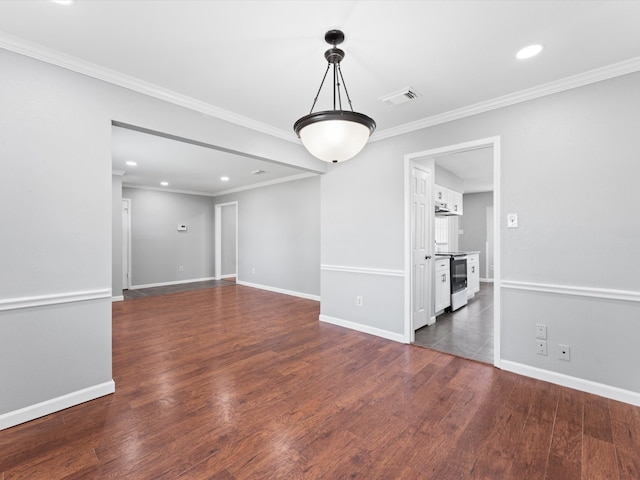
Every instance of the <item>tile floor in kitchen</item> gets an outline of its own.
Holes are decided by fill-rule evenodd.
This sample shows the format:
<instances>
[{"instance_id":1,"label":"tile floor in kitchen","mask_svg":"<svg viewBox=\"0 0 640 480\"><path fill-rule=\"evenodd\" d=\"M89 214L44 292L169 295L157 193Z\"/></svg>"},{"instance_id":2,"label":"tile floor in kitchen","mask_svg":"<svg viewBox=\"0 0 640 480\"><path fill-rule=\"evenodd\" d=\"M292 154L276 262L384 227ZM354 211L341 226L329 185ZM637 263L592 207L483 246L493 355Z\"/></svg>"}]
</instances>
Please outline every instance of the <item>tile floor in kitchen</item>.
<instances>
[{"instance_id":1,"label":"tile floor in kitchen","mask_svg":"<svg viewBox=\"0 0 640 480\"><path fill-rule=\"evenodd\" d=\"M494 332L493 317L494 313L493 304L493 283L480 282L480 291L471 298L466 306L454 312L445 313L438 316L434 325L420 328L415 332L415 344L443 352L487 363L493 364L493 342Z\"/></svg>"}]
</instances>

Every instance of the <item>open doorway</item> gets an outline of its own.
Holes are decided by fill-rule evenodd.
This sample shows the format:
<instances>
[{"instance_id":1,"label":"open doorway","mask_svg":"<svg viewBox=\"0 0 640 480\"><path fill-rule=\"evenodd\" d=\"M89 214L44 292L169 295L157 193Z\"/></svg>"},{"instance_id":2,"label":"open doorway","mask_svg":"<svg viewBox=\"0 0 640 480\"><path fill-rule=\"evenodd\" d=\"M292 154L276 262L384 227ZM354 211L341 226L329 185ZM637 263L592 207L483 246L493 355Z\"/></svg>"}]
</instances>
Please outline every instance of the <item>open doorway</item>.
<instances>
[{"instance_id":1,"label":"open doorway","mask_svg":"<svg viewBox=\"0 0 640 480\"><path fill-rule=\"evenodd\" d=\"M238 202L228 202L230 203L217 204L215 208L215 276L216 280L227 279L232 279L237 280L237 274L238 270L237 265L238 219Z\"/></svg>"},{"instance_id":2,"label":"open doorway","mask_svg":"<svg viewBox=\"0 0 640 480\"><path fill-rule=\"evenodd\" d=\"M500 164L499 137L486 139L410 154L405 157L407 225L405 295L408 314L405 321L408 342L493 364L499 366L500 352L499 271L499 168ZM433 190L426 222L432 222L433 231L426 257L431 257L428 265L431 279L435 278L436 263L450 253L469 253L466 265L475 275L478 285L468 289L468 302L451 312L451 307L442 308L442 303L437 303L438 295L437 282L433 281L434 287L428 290L428 307L432 316L426 327L413 323L413 314L418 296L415 292L417 287L412 274L415 257L412 234L416 222L410 214L412 204L410 186L412 169L415 164L426 165L433 170ZM445 213L435 214L435 198L441 185L461 194L462 200L456 213L449 207L444 208ZM473 162L481 157L485 160Z\"/></svg>"},{"instance_id":3,"label":"open doorway","mask_svg":"<svg viewBox=\"0 0 640 480\"><path fill-rule=\"evenodd\" d=\"M119 301L125 298L120 292L152 288L173 288L190 283L195 285L238 276L238 258L251 250L239 251L237 241L237 209L230 217L233 226L221 229L226 233L222 239L228 247L221 258L225 266L218 273L215 268L222 265L215 261L215 198L224 195L229 203L229 195L242 196L245 191L315 176L320 172L308 168L298 167L195 140L124 123L113 121L111 128L113 220L112 227L112 290ZM125 226L120 204L123 196L130 199L128 222ZM125 229L131 238L127 243L123 238Z\"/></svg>"}]
</instances>

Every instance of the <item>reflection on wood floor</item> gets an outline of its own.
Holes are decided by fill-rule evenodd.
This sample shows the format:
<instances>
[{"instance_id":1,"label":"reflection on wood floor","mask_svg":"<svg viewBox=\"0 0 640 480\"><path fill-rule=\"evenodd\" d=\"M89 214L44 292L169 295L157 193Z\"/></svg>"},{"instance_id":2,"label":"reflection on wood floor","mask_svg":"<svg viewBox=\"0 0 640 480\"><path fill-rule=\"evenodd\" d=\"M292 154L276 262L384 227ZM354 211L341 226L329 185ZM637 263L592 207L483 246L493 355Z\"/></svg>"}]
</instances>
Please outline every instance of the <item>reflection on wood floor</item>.
<instances>
[{"instance_id":1,"label":"reflection on wood floor","mask_svg":"<svg viewBox=\"0 0 640 480\"><path fill-rule=\"evenodd\" d=\"M640 479L640 408L503 371L488 365L321 322L319 302L237 285L127 300L113 303L113 374L115 393L0 432L0 479L59 480L153 479L182 480L303 479L520 480Z\"/></svg>"},{"instance_id":2,"label":"reflection on wood floor","mask_svg":"<svg viewBox=\"0 0 640 480\"><path fill-rule=\"evenodd\" d=\"M139 289L129 289L123 291L124 300L153 296L198 290L205 288L210 288L222 286L228 286L237 284L235 278L227 278L220 280L211 280L196 282L192 282L181 284L177 284Z\"/></svg>"},{"instance_id":3,"label":"reflection on wood floor","mask_svg":"<svg viewBox=\"0 0 640 480\"><path fill-rule=\"evenodd\" d=\"M417 330L415 334L415 344L447 353L492 364L494 363L494 333L493 284L482 282L480 286L480 291L470 300L466 306L454 312L446 313L438 316L435 324Z\"/></svg>"}]
</instances>

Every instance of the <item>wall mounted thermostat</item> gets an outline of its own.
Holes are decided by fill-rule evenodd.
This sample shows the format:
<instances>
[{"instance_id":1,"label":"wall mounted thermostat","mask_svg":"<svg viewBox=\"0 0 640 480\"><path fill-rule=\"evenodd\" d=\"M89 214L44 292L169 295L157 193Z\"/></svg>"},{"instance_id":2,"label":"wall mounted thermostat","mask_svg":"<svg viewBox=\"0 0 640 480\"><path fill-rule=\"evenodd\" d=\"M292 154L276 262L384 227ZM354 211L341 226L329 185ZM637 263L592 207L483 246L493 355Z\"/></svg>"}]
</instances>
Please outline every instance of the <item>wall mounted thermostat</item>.
<instances>
[{"instance_id":1,"label":"wall mounted thermostat","mask_svg":"<svg viewBox=\"0 0 640 480\"><path fill-rule=\"evenodd\" d=\"M178 224L177 229L179 231L187 231L187 225L185 224Z\"/></svg>"}]
</instances>

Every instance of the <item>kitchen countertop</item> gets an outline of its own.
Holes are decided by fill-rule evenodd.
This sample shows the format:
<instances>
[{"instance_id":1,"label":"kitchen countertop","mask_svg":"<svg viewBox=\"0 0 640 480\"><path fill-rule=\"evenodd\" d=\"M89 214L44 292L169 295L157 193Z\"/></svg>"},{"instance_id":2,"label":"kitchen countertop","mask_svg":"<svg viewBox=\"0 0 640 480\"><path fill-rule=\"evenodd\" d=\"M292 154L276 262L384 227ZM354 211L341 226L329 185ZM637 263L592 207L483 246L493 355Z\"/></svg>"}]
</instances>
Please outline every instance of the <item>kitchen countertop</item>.
<instances>
[{"instance_id":1,"label":"kitchen countertop","mask_svg":"<svg viewBox=\"0 0 640 480\"><path fill-rule=\"evenodd\" d=\"M459 252L437 252L436 251L435 256L450 256L453 254L461 256L463 255L467 255L480 254L480 251L461 251Z\"/></svg>"}]
</instances>

